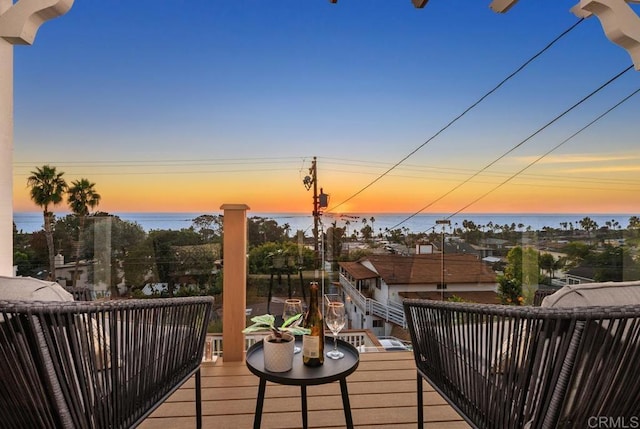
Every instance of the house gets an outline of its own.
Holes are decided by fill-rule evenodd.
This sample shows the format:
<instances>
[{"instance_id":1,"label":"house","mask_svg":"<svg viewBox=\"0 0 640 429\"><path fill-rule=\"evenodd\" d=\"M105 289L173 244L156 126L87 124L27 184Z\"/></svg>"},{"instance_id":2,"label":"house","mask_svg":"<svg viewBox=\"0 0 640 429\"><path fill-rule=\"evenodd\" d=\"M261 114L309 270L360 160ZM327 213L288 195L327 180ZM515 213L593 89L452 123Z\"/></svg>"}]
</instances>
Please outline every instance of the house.
<instances>
[{"instance_id":1,"label":"house","mask_svg":"<svg viewBox=\"0 0 640 429\"><path fill-rule=\"evenodd\" d=\"M69 287L74 285L73 279L76 275L75 287L84 287L88 288L94 299L108 297L112 294L108 283L103 280L104 274L102 271L107 271L109 275L111 270L100 270L97 260L82 260L77 263L75 262L65 263L64 256L60 254L55 255L56 277L56 282L63 286Z\"/></svg>"},{"instance_id":2,"label":"house","mask_svg":"<svg viewBox=\"0 0 640 429\"><path fill-rule=\"evenodd\" d=\"M493 249L489 247L481 246L468 243L462 240L457 239L453 238L448 238L444 244L444 248L445 254L449 254L456 253L473 255L481 259L488 257L493 257L494 253Z\"/></svg>"},{"instance_id":3,"label":"house","mask_svg":"<svg viewBox=\"0 0 640 429\"><path fill-rule=\"evenodd\" d=\"M596 275L596 270L594 267L583 265L567 270L566 275L566 284L572 285L573 284L589 283L593 283Z\"/></svg>"},{"instance_id":4,"label":"house","mask_svg":"<svg viewBox=\"0 0 640 429\"><path fill-rule=\"evenodd\" d=\"M356 262L339 262L340 276L340 284L345 298L351 329L369 329L379 336L390 335L396 325L403 327L405 323L402 302L403 298L419 297L433 299L448 299L455 296L469 301L487 303L497 303L497 289L498 285L496 275L489 267L474 255L460 254L422 254L414 255L379 254L368 256Z\"/></svg>"}]
</instances>

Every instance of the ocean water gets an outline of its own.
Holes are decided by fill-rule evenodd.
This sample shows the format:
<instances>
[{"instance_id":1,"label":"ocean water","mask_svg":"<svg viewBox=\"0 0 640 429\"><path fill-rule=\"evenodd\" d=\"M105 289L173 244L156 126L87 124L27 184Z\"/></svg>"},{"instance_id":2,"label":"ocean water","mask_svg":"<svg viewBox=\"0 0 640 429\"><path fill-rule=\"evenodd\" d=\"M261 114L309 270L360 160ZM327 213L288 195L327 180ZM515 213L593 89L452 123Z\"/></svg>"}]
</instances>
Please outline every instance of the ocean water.
<instances>
[{"instance_id":1,"label":"ocean water","mask_svg":"<svg viewBox=\"0 0 640 429\"><path fill-rule=\"evenodd\" d=\"M522 231L528 227L535 231L545 227L562 228L561 222L573 223L574 228L579 228L579 221L587 216L594 220L599 226L605 226L607 222L618 222L619 228L627 228L630 217L639 214L486 214L462 214L450 217L451 227L461 226L464 220L472 221L477 225L486 225L490 222L497 225L523 224ZM441 226L436 224L436 220L448 218L446 214L420 214L412 217L408 214L377 214L358 214L342 215L324 214L321 219L321 227L328 228L335 222L338 227L344 227L349 222L347 226L349 234L355 229L359 230L365 225L362 220L367 219L366 224L371 226L371 216L375 219L373 227L377 233L386 229L407 228L411 232L429 232L433 229L441 231ZM114 213L124 220L138 223L145 231L156 230L178 230L192 226L194 218L206 213L123 213ZM248 217L258 216L275 220L281 226L288 224L292 235L298 230L304 231L308 237L313 232L313 217L309 214L283 213L260 213L248 212ZM41 230L43 225L42 212L16 212L13 217L18 231L29 233ZM61 217L67 214L56 214ZM218 212L209 214L221 214Z\"/></svg>"}]
</instances>

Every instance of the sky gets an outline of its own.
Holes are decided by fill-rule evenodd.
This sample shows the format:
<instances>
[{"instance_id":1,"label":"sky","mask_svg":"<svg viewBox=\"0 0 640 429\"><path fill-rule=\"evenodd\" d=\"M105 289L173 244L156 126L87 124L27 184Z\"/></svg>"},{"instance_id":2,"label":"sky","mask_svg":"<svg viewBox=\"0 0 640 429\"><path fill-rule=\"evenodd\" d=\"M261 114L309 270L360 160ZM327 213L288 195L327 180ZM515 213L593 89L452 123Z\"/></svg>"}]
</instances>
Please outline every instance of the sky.
<instances>
[{"instance_id":1,"label":"sky","mask_svg":"<svg viewBox=\"0 0 640 429\"><path fill-rule=\"evenodd\" d=\"M607 39L596 17L584 20L543 54L444 131L438 132L578 20L569 10L575 2L562 0L522 0L504 15L489 10L489 1L431 0L424 9L415 9L409 0L285 0L101 0L78 0L66 15L43 24L33 46L14 47L14 212L41 210L30 200L26 179L37 166L54 165L68 182L87 177L101 196L101 212L218 212L224 203L244 203L257 212L311 212L313 199L302 183L317 156L318 187L331 196L327 212L404 213L640 213L640 149L637 130L640 95L635 96L571 139L573 134L640 87L640 72L632 69L546 128L548 123L632 64L627 52ZM53 211L69 211L64 204Z\"/></svg>"}]
</instances>

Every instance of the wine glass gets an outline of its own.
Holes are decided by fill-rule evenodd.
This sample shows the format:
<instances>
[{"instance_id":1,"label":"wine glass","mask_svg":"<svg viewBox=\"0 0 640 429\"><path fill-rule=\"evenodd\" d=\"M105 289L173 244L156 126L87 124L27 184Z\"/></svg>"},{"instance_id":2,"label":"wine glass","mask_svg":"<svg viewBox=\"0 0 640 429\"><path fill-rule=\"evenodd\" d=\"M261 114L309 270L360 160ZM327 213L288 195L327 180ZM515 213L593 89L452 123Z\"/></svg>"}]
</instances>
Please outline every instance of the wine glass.
<instances>
[{"instance_id":1,"label":"wine glass","mask_svg":"<svg viewBox=\"0 0 640 429\"><path fill-rule=\"evenodd\" d=\"M326 353L326 356L332 359L340 359L344 357L344 354L337 349L337 335L343 328L346 322L346 317L344 303L337 301L329 301L326 306L324 318L328 327L332 332L334 340L334 346L332 350Z\"/></svg>"},{"instance_id":2,"label":"wine glass","mask_svg":"<svg viewBox=\"0 0 640 429\"><path fill-rule=\"evenodd\" d=\"M285 321L289 318L298 314L302 314L302 305L300 299L286 299L284 303L283 312L283 321ZM303 317L302 316L289 326L299 326L301 322ZM294 354L299 353L302 349L296 345L294 348Z\"/></svg>"}]
</instances>

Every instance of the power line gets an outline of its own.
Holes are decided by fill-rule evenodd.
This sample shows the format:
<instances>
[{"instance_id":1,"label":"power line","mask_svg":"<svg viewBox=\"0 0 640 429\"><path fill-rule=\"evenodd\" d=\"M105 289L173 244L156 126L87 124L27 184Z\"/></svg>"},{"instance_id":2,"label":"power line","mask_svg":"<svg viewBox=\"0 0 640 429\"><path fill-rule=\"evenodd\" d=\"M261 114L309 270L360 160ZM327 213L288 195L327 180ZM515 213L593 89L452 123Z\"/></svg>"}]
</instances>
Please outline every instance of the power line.
<instances>
[{"instance_id":1,"label":"power line","mask_svg":"<svg viewBox=\"0 0 640 429\"><path fill-rule=\"evenodd\" d=\"M93 166L101 164L106 165L112 164L126 166L139 164L142 165L155 165L159 163L164 164L176 164L181 165L195 163L205 165L222 163L220 164L235 164L272 163L276 162L279 163L284 161L297 163L307 157L257 157L255 158L220 158L198 159L171 159L151 160L147 159L131 160L107 160L85 161L74 161L64 160L59 163L63 165L79 165L86 164ZM56 161L13 161L14 166L30 166L34 163L51 164L58 164Z\"/></svg>"},{"instance_id":2,"label":"power line","mask_svg":"<svg viewBox=\"0 0 640 429\"><path fill-rule=\"evenodd\" d=\"M327 212L332 211L336 209L354 198L376 183L401 164L437 137L479 104L496 91L508 81L555 44L558 41L581 23L585 18L581 18L569 28L564 31L533 56L526 61L520 66L489 91L472 104L433 135L403 158L368 184L342 202L326 211Z\"/></svg>"},{"instance_id":3,"label":"power line","mask_svg":"<svg viewBox=\"0 0 640 429\"><path fill-rule=\"evenodd\" d=\"M498 189L529 168L534 165L582 132L608 114L640 91L640 87L625 97L620 101L573 134L527 165L499 184L460 209L451 215L447 217L447 219L460 213L465 210L491 193Z\"/></svg>"},{"instance_id":4,"label":"power line","mask_svg":"<svg viewBox=\"0 0 640 429\"><path fill-rule=\"evenodd\" d=\"M481 169L436 199L402 221L390 228L393 229L419 214L431 206L449 195L491 167L511 153L523 145L528 141L571 111L616 80L625 73L632 69L634 65L631 65L610 79L557 116L520 142Z\"/></svg>"}]
</instances>

